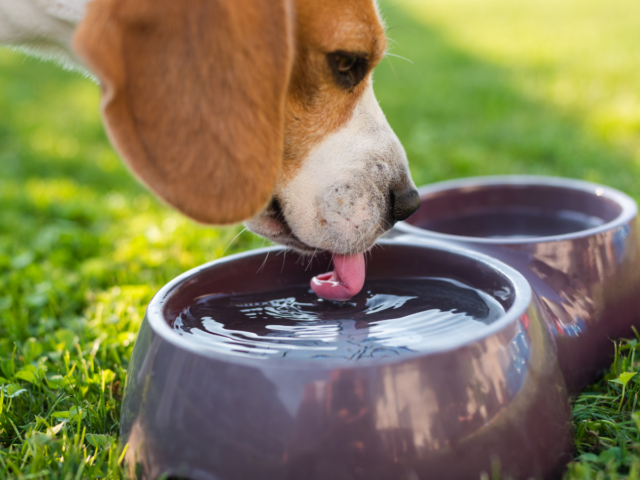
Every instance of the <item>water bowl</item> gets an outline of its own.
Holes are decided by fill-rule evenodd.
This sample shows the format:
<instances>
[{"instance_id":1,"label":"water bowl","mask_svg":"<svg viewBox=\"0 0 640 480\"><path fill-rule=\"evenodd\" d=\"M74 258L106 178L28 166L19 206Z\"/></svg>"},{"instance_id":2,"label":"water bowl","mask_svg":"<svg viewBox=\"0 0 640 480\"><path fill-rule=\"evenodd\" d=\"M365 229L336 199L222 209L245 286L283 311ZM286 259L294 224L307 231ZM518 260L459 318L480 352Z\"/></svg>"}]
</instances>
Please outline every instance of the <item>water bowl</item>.
<instances>
[{"instance_id":1,"label":"water bowl","mask_svg":"<svg viewBox=\"0 0 640 480\"><path fill-rule=\"evenodd\" d=\"M163 475L198 480L268 480L476 478L499 465L502 472L516 479L557 477L570 456L572 441L568 394L555 351L554 341L532 298L531 287L519 272L492 257L434 240L404 241L382 241L367 261L367 279L363 292L347 303L322 302L308 291L311 276L327 271L331 259L320 255L311 262L274 247L220 259L186 273L163 287L151 301L130 361L121 419L122 439L129 444L126 457L131 473L140 478L158 478Z\"/></svg>"},{"instance_id":2,"label":"water bowl","mask_svg":"<svg viewBox=\"0 0 640 480\"><path fill-rule=\"evenodd\" d=\"M500 176L471 178L437 183L420 189L421 209L406 221L398 224L394 232L429 239L436 239L482 252L508 264L523 274L533 289L534 300L551 332L556 344L561 367L571 393L579 391L609 365L614 351L613 339L635 335L630 327L640 325L640 247L637 224L637 205L630 197L612 188L583 181L551 177L529 176Z\"/></svg>"}]
</instances>

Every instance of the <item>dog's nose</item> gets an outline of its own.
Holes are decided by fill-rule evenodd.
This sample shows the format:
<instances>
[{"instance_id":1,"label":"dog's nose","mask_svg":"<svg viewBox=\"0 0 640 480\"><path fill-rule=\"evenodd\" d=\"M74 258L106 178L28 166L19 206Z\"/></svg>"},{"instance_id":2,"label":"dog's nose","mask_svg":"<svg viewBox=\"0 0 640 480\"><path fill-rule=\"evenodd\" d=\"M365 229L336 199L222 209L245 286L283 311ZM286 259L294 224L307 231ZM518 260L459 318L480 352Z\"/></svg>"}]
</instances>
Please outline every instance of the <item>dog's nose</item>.
<instances>
[{"instance_id":1,"label":"dog's nose","mask_svg":"<svg viewBox=\"0 0 640 480\"><path fill-rule=\"evenodd\" d=\"M400 191L391 190L391 209L392 217L397 221L405 220L418 210L420 206L420 198L417 190L411 188Z\"/></svg>"}]
</instances>

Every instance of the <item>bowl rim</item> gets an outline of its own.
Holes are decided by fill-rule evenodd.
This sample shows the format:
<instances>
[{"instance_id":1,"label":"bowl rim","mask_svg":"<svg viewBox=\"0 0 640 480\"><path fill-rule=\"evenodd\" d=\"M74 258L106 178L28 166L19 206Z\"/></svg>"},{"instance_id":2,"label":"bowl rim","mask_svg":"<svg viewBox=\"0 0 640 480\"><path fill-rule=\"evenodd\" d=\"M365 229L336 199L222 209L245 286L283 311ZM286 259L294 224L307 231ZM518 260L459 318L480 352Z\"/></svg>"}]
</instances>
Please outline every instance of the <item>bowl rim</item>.
<instances>
[{"instance_id":1,"label":"bowl rim","mask_svg":"<svg viewBox=\"0 0 640 480\"><path fill-rule=\"evenodd\" d=\"M557 187L589 193L611 200L621 207L621 212L616 218L599 226L566 234L523 238L524 239L510 238L490 238L456 235L441 233L414 226L405 221L399 222L393 228L399 232L448 241L468 242L477 244L498 245L516 245L535 244L583 238L615 229L627 224L638 215L638 207L635 201L628 195L611 187L582 180L562 177L535 175L497 175L471 177L443 181L419 187L418 191L421 198L425 195L455 189L472 189L497 186L526 186Z\"/></svg>"},{"instance_id":2,"label":"bowl rim","mask_svg":"<svg viewBox=\"0 0 640 480\"><path fill-rule=\"evenodd\" d=\"M228 355L209 349L178 334L172 329L164 318L163 307L173 292L191 278L210 268L251 256L287 250L283 247L268 247L244 252L217 259L192 269L176 277L161 288L154 296L148 305L145 318L154 333L177 348L191 353L227 363L252 367L326 370L368 368L394 364L399 364L465 347L499 333L517 321L532 305L532 290L523 275L513 268L490 256L462 247L423 237L414 241L410 239L394 240L378 240L378 244L393 248L414 247L441 250L460 255L483 263L493 270L505 276L511 283L514 290L514 302L504 315L482 331L471 335L453 337L450 342L441 342L438 347L428 352L421 352L397 358L387 358L359 363L320 362L302 360L290 361L278 359L265 360L261 358ZM383 254L385 250L377 250Z\"/></svg>"}]
</instances>

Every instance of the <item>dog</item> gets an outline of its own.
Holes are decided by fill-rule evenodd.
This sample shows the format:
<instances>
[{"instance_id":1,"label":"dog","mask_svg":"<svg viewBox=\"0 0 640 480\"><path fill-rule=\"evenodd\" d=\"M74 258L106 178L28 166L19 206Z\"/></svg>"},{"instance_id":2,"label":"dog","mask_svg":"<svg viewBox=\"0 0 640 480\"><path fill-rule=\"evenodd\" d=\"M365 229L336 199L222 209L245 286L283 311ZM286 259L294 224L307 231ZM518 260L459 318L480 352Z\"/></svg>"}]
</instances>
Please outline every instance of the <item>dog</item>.
<instances>
[{"instance_id":1,"label":"dog","mask_svg":"<svg viewBox=\"0 0 640 480\"><path fill-rule=\"evenodd\" d=\"M99 80L102 91L102 116L110 141L136 176L157 196L197 222L220 225L243 221L252 232L308 255L320 250L332 252L336 271L313 279L312 288L324 298L346 299L360 290L364 281L364 252L397 221L406 219L419 208L419 197L410 175L406 154L375 99L371 72L385 54L386 40L380 15L374 0L91 0L0 0L0 42L88 69Z\"/></svg>"}]
</instances>

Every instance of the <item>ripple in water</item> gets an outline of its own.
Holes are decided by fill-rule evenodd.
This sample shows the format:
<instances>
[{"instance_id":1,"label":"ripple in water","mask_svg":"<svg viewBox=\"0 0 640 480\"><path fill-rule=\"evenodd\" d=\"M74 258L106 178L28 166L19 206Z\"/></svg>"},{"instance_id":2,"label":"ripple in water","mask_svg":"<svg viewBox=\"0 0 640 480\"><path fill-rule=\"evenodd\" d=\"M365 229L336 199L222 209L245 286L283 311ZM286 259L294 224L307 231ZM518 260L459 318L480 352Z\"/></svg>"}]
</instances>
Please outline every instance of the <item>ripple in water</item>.
<instances>
[{"instance_id":1,"label":"ripple in water","mask_svg":"<svg viewBox=\"0 0 640 480\"><path fill-rule=\"evenodd\" d=\"M504 309L495 299L485 293L448 279L418 278L367 281L362 292L348 302L335 302L319 299L305 284L279 290L240 295L214 294L198 298L174 320L173 327L176 332L205 347L221 353L254 358L284 358L291 360L361 361L374 358L403 356L434 350L453 338L472 336L505 314Z\"/></svg>"}]
</instances>

